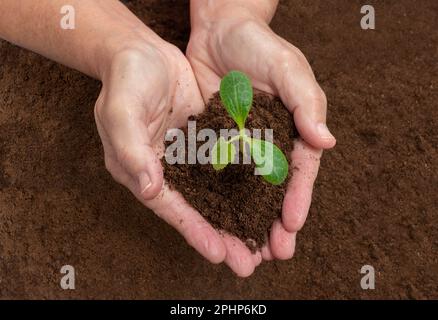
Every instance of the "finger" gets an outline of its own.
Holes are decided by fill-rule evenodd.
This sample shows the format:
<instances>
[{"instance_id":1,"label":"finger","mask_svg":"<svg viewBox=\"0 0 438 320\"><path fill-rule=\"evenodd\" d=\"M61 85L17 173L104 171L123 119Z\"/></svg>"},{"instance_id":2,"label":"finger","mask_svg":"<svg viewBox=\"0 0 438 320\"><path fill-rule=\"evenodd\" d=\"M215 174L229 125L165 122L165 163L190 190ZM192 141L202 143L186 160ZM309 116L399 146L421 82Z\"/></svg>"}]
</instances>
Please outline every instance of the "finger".
<instances>
[{"instance_id":1,"label":"finger","mask_svg":"<svg viewBox=\"0 0 438 320\"><path fill-rule=\"evenodd\" d=\"M182 195L175 191L171 191L167 185L163 185L159 195L151 200L145 200L136 187L137 182L130 177L123 169L118 162L113 161L110 156L107 161L112 162L113 168L112 172L119 172L115 178L119 182L123 184L146 206L152 210L162 219L177 230L194 249L212 263L220 263L224 261L226 253L226 248L218 232L194 209L186 203Z\"/></svg>"},{"instance_id":2,"label":"finger","mask_svg":"<svg viewBox=\"0 0 438 320\"><path fill-rule=\"evenodd\" d=\"M163 173L161 164L151 142L145 122L141 120L141 115L136 113L138 108L128 106L130 102L113 99L96 112L97 121L103 129L107 138L107 143L111 145L113 155L131 178L136 181L136 188L135 193L139 194L145 199L151 199L158 195L161 189L163 182Z\"/></svg>"},{"instance_id":3,"label":"finger","mask_svg":"<svg viewBox=\"0 0 438 320\"><path fill-rule=\"evenodd\" d=\"M270 249L270 247L269 243L268 243L264 245L261 250L261 253L263 260L268 261L270 261L274 259L274 258Z\"/></svg>"},{"instance_id":4,"label":"finger","mask_svg":"<svg viewBox=\"0 0 438 320\"><path fill-rule=\"evenodd\" d=\"M278 51L272 57L272 62L278 67L271 70L270 78L273 83L278 94L291 112L294 114L295 123L300 134L306 141L315 147L324 149L334 147L336 140L329 130L326 124L327 102L326 96L316 80L311 68L304 55L296 48L277 36Z\"/></svg>"},{"instance_id":5,"label":"finger","mask_svg":"<svg viewBox=\"0 0 438 320\"><path fill-rule=\"evenodd\" d=\"M255 266L256 267L260 265L263 259L262 260L262 256L260 250L257 251L253 253L252 254L253 261Z\"/></svg>"},{"instance_id":6,"label":"finger","mask_svg":"<svg viewBox=\"0 0 438 320\"><path fill-rule=\"evenodd\" d=\"M256 264L249 249L242 241L235 237L228 234L225 234L223 239L226 247L226 255L225 262L230 268L230 269L240 277L248 277L254 272Z\"/></svg>"},{"instance_id":7,"label":"finger","mask_svg":"<svg viewBox=\"0 0 438 320\"><path fill-rule=\"evenodd\" d=\"M308 214L312 198L313 186L319 170L320 160L322 154L322 150L314 148L301 139L295 141L293 150L291 154L291 160L294 167L293 176L289 183L282 206L282 222L285 229L290 232L296 232L300 230L304 224Z\"/></svg>"},{"instance_id":8,"label":"finger","mask_svg":"<svg viewBox=\"0 0 438 320\"><path fill-rule=\"evenodd\" d=\"M182 195L175 191L169 189L167 185L164 185L162 191L155 199L147 201L140 199L144 204L155 212L158 216L176 229L194 249L198 251L203 256L212 263L220 263L224 261L227 251L223 239L215 229L193 208L185 201Z\"/></svg>"},{"instance_id":9,"label":"finger","mask_svg":"<svg viewBox=\"0 0 438 320\"><path fill-rule=\"evenodd\" d=\"M292 258L294 253L295 247L295 243L296 233L291 233L285 230L280 220L274 221L271 231L270 238L270 246L273 256L278 259L282 260L286 260Z\"/></svg>"},{"instance_id":10,"label":"finger","mask_svg":"<svg viewBox=\"0 0 438 320\"><path fill-rule=\"evenodd\" d=\"M293 99L284 98L284 103L288 105L294 116L294 121L298 131L303 139L316 148L328 149L334 147L336 143L336 140L329 130L326 123L326 109L327 103L325 95L321 88L317 85L315 81L306 84L300 81L296 85L295 89L290 90L298 95ZM306 88L309 88L313 83L314 87L306 92Z\"/></svg>"},{"instance_id":11,"label":"finger","mask_svg":"<svg viewBox=\"0 0 438 320\"><path fill-rule=\"evenodd\" d=\"M249 245L250 248L253 248L253 250L250 249L255 266L259 266L263 259L262 258L260 249L257 246L257 244L255 240L253 239L248 239L246 242L247 246Z\"/></svg>"}]
</instances>

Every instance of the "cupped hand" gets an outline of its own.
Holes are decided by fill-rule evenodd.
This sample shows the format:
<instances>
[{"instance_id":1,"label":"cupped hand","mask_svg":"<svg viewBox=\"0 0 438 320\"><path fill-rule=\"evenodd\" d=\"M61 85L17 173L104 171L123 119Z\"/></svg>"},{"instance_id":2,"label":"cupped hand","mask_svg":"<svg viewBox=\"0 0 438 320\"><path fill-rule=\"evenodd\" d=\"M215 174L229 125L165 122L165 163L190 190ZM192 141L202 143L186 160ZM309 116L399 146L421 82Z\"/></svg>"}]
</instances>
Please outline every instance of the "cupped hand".
<instances>
[{"instance_id":1,"label":"cupped hand","mask_svg":"<svg viewBox=\"0 0 438 320\"><path fill-rule=\"evenodd\" d=\"M303 54L295 47L274 33L263 19L252 17L251 14L239 16L239 13L230 14L229 10L226 18L204 17L209 14L200 10L200 18L192 17L192 32L187 52L187 56L194 70L204 100L208 100L218 89L221 78L232 69L244 72L250 77L255 88L279 96L292 114L301 138L295 142L291 157L293 164L293 177L289 183L283 204L281 219L276 220L271 229L269 242L261 251L263 259L290 259L294 254L296 234L303 226L310 208L313 186L319 167L322 149L334 147L336 140L326 127L326 98L315 78L311 68ZM251 263L249 258L246 263ZM247 250L246 255L251 254Z\"/></svg>"},{"instance_id":2,"label":"cupped hand","mask_svg":"<svg viewBox=\"0 0 438 320\"><path fill-rule=\"evenodd\" d=\"M247 249L244 244L231 236L219 234L200 214L186 202L181 194L168 188L163 182L163 170L160 160L164 153L164 136L167 129L183 127L187 122L188 116L199 113L203 110L204 104L191 67L184 55L175 47L167 43L160 43L159 48L145 43L120 52L113 57L110 67L102 75L103 86L95 107L95 117L99 134L103 143L106 167L116 181L127 187L143 204L152 210L161 218L178 230L190 245L213 264L225 261L238 275L246 276L252 273L255 265L261 262L261 254L245 255Z\"/></svg>"}]
</instances>

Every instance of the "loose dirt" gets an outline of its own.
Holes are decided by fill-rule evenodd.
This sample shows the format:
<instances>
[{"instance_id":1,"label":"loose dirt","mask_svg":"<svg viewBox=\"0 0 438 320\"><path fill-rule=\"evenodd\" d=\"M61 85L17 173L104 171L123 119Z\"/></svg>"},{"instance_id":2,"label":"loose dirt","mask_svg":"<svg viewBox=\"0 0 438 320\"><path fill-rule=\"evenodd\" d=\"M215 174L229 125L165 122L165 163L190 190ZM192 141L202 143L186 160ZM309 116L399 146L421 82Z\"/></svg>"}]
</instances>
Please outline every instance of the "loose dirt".
<instances>
[{"instance_id":1,"label":"loose dirt","mask_svg":"<svg viewBox=\"0 0 438 320\"><path fill-rule=\"evenodd\" d=\"M438 151L438 2L434 0L413 1L409 0L368 1L376 10L376 30L361 30L360 25L362 1L283 0L272 23L272 29L305 52L328 98L328 124L337 139L337 148L324 153L314 193L313 203L305 226L298 235L295 256L292 260L263 263L249 279L237 279L224 265L210 265L187 245L179 234L136 201L127 190L114 182L104 168L103 153L94 122L93 107L100 89L98 82L10 44L0 41L0 298L276 298L280 299L327 298L438 298ZM126 2L132 10L163 37L184 49L189 35L188 1L148 1L134 0ZM65 291L60 288L60 268L68 263L76 269L76 290ZM361 290L361 266L371 264L376 272L376 290Z\"/></svg>"}]
</instances>

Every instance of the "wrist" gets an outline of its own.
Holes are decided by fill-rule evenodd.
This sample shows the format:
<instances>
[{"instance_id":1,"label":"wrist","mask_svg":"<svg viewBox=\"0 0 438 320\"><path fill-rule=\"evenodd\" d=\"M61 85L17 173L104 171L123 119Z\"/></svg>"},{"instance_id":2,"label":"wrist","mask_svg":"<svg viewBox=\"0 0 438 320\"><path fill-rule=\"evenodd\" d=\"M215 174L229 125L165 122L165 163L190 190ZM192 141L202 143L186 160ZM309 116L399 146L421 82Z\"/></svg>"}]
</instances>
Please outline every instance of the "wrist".
<instances>
[{"instance_id":1,"label":"wrist","mask_svg":"<svg viewBox=\"0 0 438 320\"><path fill-rule=\"evenodd\" d=\"M195 0L191 0L191 26L193 31L210 29L212 25L225 21L235 22L251 20L269 24L274 14L278 4L278 0L258 0L254 1L250 0L219 0L215 1Z\"/></svg>"},{"instance_id":2,"label":"wrist","mask_svg":"<svg viewBox=\"0 0 438 320\"><path fill-rule=\"evenodd\" d=\"M174 60L172 46L157 35L145 26L138 29L131 29L124 32L115 32L101 41L101 43L96 50L95 59L97 78L103 81L110 72L112 68L120 62L130 58L135 59L140 56L145 57L159 64L163 64L167 69L171 66Z\"/></svg>"}]
</instances>

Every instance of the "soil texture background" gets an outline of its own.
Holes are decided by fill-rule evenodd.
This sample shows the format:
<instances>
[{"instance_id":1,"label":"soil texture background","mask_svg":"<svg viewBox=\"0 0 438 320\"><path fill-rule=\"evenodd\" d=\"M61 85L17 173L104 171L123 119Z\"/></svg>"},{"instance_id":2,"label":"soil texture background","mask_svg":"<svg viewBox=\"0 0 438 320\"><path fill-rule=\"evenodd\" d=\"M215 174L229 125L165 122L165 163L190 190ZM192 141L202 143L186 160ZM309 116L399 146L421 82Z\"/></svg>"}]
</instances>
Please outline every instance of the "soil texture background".
<instances>
[{"instance_id":1,"label":"soil texture background","mask_svg":"<svg viewBox=\"0 0 438 320\"><path fill-rule=\"evenodd\" d=\"M210 265L185 243L179 234L136 201L126 189L114 182L104 167L103 152L94 122L93 107L101 86L98 82L39 56L4 42L0 42L0 298L186 298L276 298L280 299L327 298L438 298L438 2L434 0L327 1L283 0L271 25L274 30L305 53L327 95L329 103L328 123L338 142L336 148L324 154L309 217L304 228L298 235L295 256L292 260L263 263L249 279L238 279L224 265ZM133 0L124 2L143 20L163 37L184 49L190 32L188 0L150 1ZM60 268L68 263L76 268L76 290L65 291L60 288ZM360 269L367 263L376 269L376 289L365 291L360 288ZM362 30L360 9L363 4L372 4L376 12L376 30Z\"/></svg>"}]
</instances>

